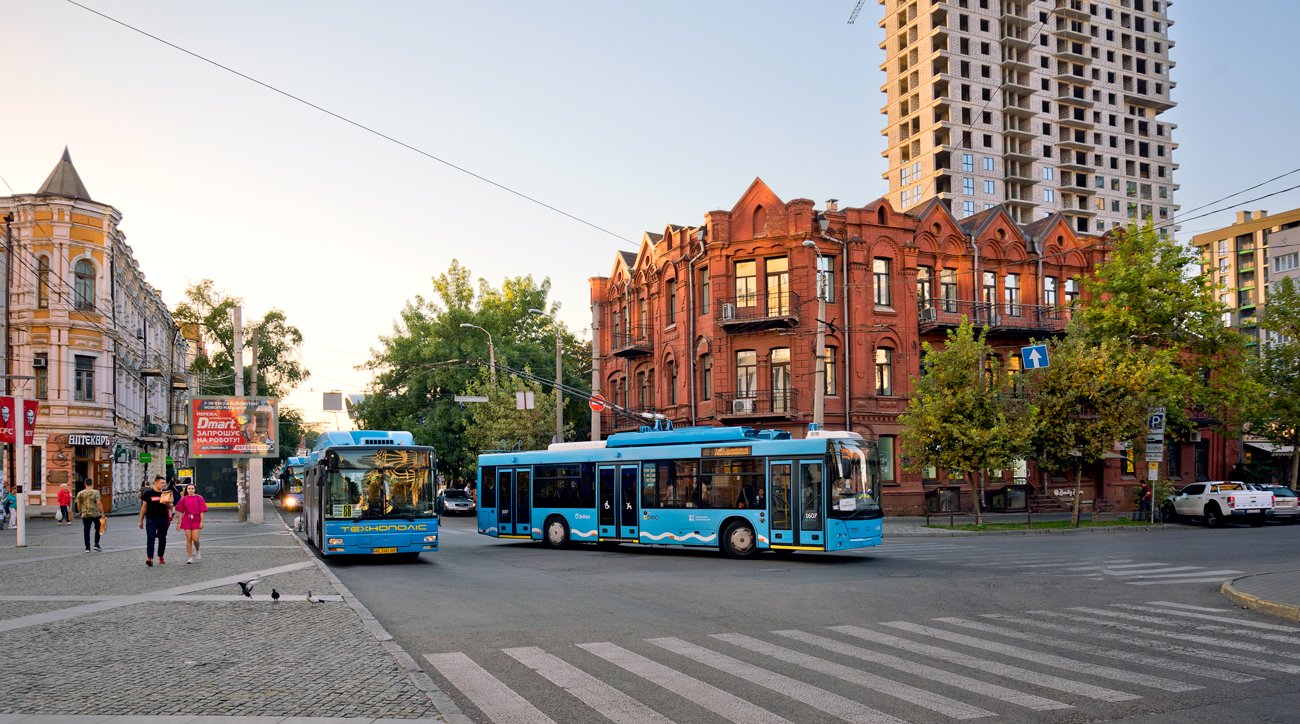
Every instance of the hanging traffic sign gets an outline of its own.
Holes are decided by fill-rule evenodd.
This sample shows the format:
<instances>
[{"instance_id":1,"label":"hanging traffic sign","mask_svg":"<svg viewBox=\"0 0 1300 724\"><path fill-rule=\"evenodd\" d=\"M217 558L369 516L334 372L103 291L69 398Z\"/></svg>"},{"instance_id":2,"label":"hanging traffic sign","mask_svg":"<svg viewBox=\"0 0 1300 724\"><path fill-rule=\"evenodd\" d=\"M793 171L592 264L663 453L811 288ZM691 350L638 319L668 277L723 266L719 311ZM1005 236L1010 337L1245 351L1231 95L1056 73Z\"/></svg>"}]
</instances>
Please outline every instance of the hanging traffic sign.
<instances>
[{"instance_id":1,"label":"hanging traffic sign","mask_svg":"<svg viewBox=\"0 0 1300 724\"><path fill-rule=\"evenodd\" d=\"M607 403L604 397L598 393L591 395L589 402L589 406L592 411L599 412L606 409Z\"/></svg>"},{"instance_id":2,"label":"hanging traffic sign","mask_svg":"<svg viewBox=\"0 0 1300 724\"><path fill-rule=\"evenodd\" d=\"M1023 369L1030 370L1044 368L1049 366L1048 354L1046 345L1033 345L1022 347L1021 351L1023 364Z\"/></svg>"}]
</instances>

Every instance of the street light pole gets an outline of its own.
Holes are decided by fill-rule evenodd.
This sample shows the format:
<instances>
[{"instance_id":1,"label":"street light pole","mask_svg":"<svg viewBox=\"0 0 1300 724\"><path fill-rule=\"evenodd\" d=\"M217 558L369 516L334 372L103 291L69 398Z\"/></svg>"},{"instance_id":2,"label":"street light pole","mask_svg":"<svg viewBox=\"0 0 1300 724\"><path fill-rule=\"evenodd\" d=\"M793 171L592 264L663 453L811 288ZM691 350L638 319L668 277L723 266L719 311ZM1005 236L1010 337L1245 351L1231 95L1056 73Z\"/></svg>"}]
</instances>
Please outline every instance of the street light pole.
<instances>
[{"instance_id":1,"label":"street light pole","mask_svg":"<svg viewBox=\"0 0 1300 724\"><path fill-rule=\"evenodd\" d=\"M497 377L495 361L494 346L491 334L483 327L470 323L462 323L458 326L462 328L473 328L482 331L488 337L490 376L491 381L494 387L497 381Z\"/></svg>"},{"instance_id":2,"label":"street light pole","mask_svg":"<svg viewBox=\"0 0 1300 724\"><path fill-rule=\"evenodd\" d=\"M826 332L825 320L826 314L826 299L820 274L822 254L815 241L809 239L804 241L803 245L812 249L817 255L818 261L814 277L817 290L818 309L817 316L816 357L816 366L813 415L813 422L819 430L824 424L824 417L826 366L825 352Z\"/></svg>"},{"instance_id":3,"label":"street light pole","mask_svg":"<svg viewBox=\"0 0 1300 724\"><path fill-rule=\"evenodd\" d=\"M563 408L563 400L561 388L562 382L562 362L561 329L557 319L540 309L530 308L529 313L544 317L551 321L555 329L556 338L555 345L555 382L554 386L555 404L556 409L555 414L556 429L555 434L555 443L564 443Z\"/></svg>"}]
</instances>

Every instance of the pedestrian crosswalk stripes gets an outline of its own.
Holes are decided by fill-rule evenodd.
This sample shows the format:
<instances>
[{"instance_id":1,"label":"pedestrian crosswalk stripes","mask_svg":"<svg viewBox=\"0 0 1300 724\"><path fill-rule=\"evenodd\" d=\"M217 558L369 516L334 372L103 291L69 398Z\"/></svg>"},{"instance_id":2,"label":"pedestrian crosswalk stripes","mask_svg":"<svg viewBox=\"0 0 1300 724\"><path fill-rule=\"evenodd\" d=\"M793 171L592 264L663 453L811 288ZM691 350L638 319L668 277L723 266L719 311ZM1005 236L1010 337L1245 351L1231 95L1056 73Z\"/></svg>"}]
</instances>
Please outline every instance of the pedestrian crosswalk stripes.
<instances>
[{"instance_id":1,"label":"pedestrian crosswalk stripes","mask_svg":"<svg viewBox=\"0 0 1300 724\"><path fill-rule=\"evenodd\" d=\"M994 612L955 617L783 630L601 641L424 654L430 672L471 719L497 722L608 721L631 724L700 720L706 711L732 722L783 722L822 719L885 724L917 720L968 720L1005 716L1020 719L1079 708L1065 717L1091 719L1163 710L1182 693L1219 688L1209 696L1232 696L1226 688L1300 672L1300 636L1287 635L1293 627L1264 623L1231 610L1149 600L1144 603L1022 612ZM1196 633L1209 627L1275 637L1269 645ZM974 677L959 673L954 668L976 671Z\"/></svg>"}]
</instances>

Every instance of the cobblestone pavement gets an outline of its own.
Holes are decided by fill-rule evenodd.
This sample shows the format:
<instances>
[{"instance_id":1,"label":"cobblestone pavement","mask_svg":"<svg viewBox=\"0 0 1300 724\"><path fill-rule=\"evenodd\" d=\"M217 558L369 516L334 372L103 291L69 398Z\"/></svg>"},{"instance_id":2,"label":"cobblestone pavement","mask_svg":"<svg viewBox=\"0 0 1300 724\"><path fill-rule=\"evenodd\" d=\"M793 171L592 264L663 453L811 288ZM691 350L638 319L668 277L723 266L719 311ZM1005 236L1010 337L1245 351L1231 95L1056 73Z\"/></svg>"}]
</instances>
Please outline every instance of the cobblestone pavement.
<instances>
[{"instance_id":1,"label":"cobblestone pavement","mask_svg":"<svg viewBox=\"0 0 1300 724\"><path fill-rule=\"evenodd\" d=\"M24 719L12 715L34 714L49 722L65 716L124 717L163 716L189 718L197 716L265 717L272 722L288 717L346 717L355 720L437 718L430 693L361 617L268 506L264 526L237 523L234 511L218 510L209 515L202 563L186 566L183 536L170 535L167 565L144 566L143 535L131 517L113 517L103 553L83 553L80 526L58 526L48 520L30 520L26 548L14 548L12 537L0 537L0 631L5 660L4 696L0 696L0 724ZM242 598L235 580L260 575L253 599ZM314 605L300 598L309 590L334 600ZM277 603L268 598L273 587L286 597ZM87 684L98 695L86 697Z\"/></svg>"}]
</instances>

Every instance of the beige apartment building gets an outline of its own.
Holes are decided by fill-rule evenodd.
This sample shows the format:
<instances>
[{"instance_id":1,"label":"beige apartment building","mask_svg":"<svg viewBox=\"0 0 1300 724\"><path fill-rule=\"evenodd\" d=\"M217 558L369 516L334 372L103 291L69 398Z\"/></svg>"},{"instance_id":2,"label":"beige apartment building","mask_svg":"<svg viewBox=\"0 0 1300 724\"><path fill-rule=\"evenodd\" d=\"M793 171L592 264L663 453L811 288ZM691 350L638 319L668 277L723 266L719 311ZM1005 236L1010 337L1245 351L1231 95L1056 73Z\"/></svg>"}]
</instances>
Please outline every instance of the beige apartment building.
<instances>
[{"instance_id":1,"label":"beige apartment building","mask_svg":"<svg viewBox=\"0 0 1300 724\"><path fill-rule=\"evenodd\" d=\"M885 91L889 200L906 210L935 197L946 199L959 219L1005 202L1019 224L1062 213L1076 232L1098 234L1150 218L1168 234L1176 211L1172 133L1175 126L1160 117L1173 107L1167 0L878 0L884 8Z\"/></svg>"},{"instance_id":2,"label":"beige apartment building","mask_svg":"<svg viewBox=\"0 0 1300 724\"><path fill-rule=\"evenodd\" d=\"M1235 223L1229 226L1195 235L1191 241L1201 254L1201 271L1215 283L1219 291L1221 301L1228 309L1224 316L1224 325L1237 328L1259 343L1258 317L1266 303L1268 286L1275 277L1292 274L1300 263L1300 245L1300 207L1275 215L1270 215L1265 211L1239 211Z\"/></svg>"}]
</instances>

